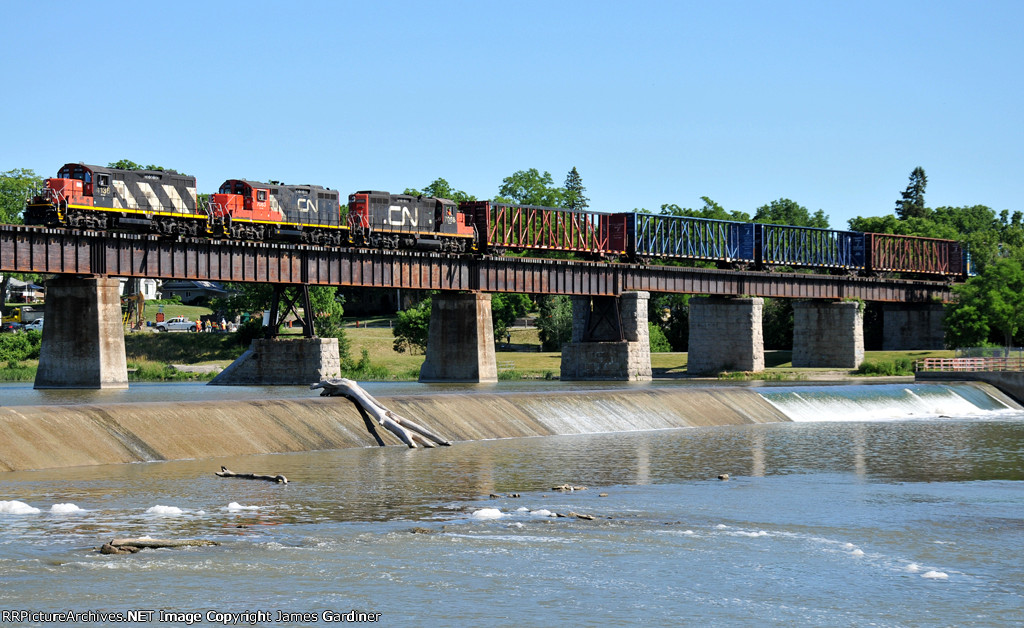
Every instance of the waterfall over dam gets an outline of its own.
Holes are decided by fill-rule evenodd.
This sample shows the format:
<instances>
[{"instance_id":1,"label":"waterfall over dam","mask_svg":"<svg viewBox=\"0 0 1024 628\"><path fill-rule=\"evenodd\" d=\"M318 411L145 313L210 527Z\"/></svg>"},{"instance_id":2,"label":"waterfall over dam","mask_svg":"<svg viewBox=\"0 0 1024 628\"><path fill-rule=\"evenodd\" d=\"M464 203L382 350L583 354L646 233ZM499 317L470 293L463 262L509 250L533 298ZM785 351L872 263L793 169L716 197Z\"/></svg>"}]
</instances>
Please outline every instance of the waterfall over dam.
<instances>
[{"instance_id":1,"label":"waterfall over dam","mask_svg":"<svg viewBox=\"0 0 1024 628\"><path fill-rule=\"evenodd\" d=\"M1021 411L1021 407L985 384L925 385L909 384L895 387L879 386L738 387L728 386L646 388L642 389L489 393L473 392L378 396L380 402L399 414L420 422L452 441L732 425L799 420L827 420L828 416L851 418L850 406L889 408L887 417L901 416L893 407L925 403L937 415L961 416L1007 410ZM243 455L376 446L354 404L342 398L313 396L307 398L237 401L144 402L126 403L0 407L0 471L20 470L182 459L199 459Z\"/></svg>"}]
</instances>

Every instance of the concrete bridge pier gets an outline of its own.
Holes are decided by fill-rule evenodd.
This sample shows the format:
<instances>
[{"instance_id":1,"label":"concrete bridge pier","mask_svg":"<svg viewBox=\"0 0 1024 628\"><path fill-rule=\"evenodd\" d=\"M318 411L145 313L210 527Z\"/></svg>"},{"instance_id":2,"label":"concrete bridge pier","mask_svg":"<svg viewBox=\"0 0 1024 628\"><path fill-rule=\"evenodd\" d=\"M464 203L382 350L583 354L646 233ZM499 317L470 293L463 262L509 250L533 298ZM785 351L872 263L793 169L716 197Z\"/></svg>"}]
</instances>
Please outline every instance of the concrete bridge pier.
<instances>
[{"instance_id":1,"label":"concrete bridge pier","mask_svg":"<svg viewBox=\"0 0 1024 628\"><path fill-rule=\"evenodd\" d=\"M274 337L255 339L251 342L249 349L208 383L211 385L308 385L322 380L341 377L338 338Z\"/></svg>"},{"instance_id":2,"label":"concrete bridge pier","mask_svg":"<svg viewBox=\"0 0 1024 628\"><path fill-rule=\"evenodd\" d=\"M497 374L492 317L491 294L443 292L433 297L425 363L421 366L419 382L497 382Z\"/></svg>"},{"instance_id":3,"label":"concrete bridge pier","mask_svg":"<svg viewBox=\"0 0 1024 628\"><path fill-rule=\"evenodd\" d=\"M124 336L119 293L119 280L115 278L63 276L46 281L45 321L38 369L34 385L36 389L53 388L85 389L90 388L128 388L128 383Z\"/></svg>"},{"instance_id":4,"label":"concrete bridge pier","mask_svg":"<svg viewBox=\"0 0 1024 628\"><path fill-rule=\"evenodd\" d=\"M627 292L618 297L601 297L573 296L573 340L562 347L560 378L567 381L604 380L629 381L648 381L652 379L647 311L649 292Z\"/></svg>"},{"instance_id":5,"label":"concrete bridge pier","mask_svg":"<svg viewBox=\"0 0 1024 628\"><path fill-rule=\"evenodd\" d=\"M849 369L857 369L864 360L863 312L860 302L840 302L815 300L793 302L794 320L792 363L793 367L831 367Z\"/></svg>"},{"instance_id":6,"label":"concrete bridge pier","mask_svg":"<svg viewBox=\"0 0 1024 628\"><path fill-rule=\"evenodd\" d=\"M707 375L729 370L759 372L764 370L764 356L762 322L763 298L751 298L695 297L689 300L689 346L687 371L691 374Z\"/></svg>"},{"instance_id":7,"label":"concrete bridge pier","mask_svg":"<svg viewBox=\"0 0 1024 628\"><path fill-rule=\"evenodd\" d=\"M943 323L944 317L944 306L938 303L906 303L902 304L883 304L883 350L936 350L945 348Z\"/></svg>"}]
</instances>

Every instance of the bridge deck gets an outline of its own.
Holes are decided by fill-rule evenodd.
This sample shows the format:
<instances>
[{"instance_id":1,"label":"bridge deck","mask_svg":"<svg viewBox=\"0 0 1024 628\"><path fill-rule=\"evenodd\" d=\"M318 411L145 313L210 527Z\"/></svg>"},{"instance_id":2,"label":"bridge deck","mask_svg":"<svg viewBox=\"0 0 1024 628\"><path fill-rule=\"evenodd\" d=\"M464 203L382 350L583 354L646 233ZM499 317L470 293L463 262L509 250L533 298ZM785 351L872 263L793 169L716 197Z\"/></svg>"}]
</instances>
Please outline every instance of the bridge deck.
<instances>
[{"instance_id":1,"label":"bridge deck","mask_svg":"<svg viewBox=\"0 0 1024 628\"><path fill-rule=\"evenodd\" d=\"M949 301L953 293L945 282L789 273L776 273L508 257L456 257L432 253L336 248L294 244L225 241L8 225L0 225L0 272L15 272L244 282L403 288L440 290L590 295L618 295L625 291L633 291L819 299L858 298L867 301L910 302Z\"/></svg>"}]
</instances>

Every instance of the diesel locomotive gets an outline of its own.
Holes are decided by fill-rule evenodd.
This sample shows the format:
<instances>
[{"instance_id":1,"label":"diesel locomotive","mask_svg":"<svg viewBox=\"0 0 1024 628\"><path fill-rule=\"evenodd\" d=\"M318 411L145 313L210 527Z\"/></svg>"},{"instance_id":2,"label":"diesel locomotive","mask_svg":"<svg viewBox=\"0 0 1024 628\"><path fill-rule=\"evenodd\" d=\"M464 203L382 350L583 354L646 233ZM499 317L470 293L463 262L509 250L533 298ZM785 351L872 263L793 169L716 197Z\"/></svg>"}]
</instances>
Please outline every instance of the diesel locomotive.
<instances>
[{"instance_id":1,"label":"diesel locomotive","mask_svg":"<svg viewBox=\"0 0 1024 628\"><path fill-rule=\"evenodd\" d=\"M132 230L166 235L266 241L285 241L327 246L423 250L455 255L566 252L592 259L646 263L675 260L712 262L720 267L771 271L782 267L854 274L896 273L964 281L971 273L969 253L958 242L941 239L639 213L605 213L484 201L456 203L448 199L363 190L349 195L344 207L337 191L315 185L288 185L239 179L227 179L207 201L198 201L195 178L170 171L121 169L80 164L65 164L26 205L25 224L108 230Z\"/></svg>"}]
</instances>

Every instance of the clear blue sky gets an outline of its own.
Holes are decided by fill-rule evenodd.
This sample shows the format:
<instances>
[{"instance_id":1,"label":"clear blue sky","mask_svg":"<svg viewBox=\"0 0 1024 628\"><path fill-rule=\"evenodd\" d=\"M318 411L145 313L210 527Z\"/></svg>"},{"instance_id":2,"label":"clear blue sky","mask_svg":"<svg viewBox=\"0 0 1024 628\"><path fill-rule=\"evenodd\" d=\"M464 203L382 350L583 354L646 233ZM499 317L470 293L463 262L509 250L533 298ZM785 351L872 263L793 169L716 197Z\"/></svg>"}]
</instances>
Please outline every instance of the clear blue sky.
<instances>
[{"instance_id":1,"label":"clear blue sky","mask_svg":"<svg viewBox=\"0 0 1024 628\"><path fill-rule=\"evenodd\" d=\"M844 228L849 217L889 215L915 166L926 168L928 206L985 205L1024 212L1022 81L1024 1L695 2L487 2L483 1L107 2L4 2L0 52L4 68L0 170L25 167L49 177L65 162L107 163L123 158L170 167L197 176L200 192L212 192L228 177L316 184L347 192L422 187L439 177L480 198L494 197L503 178L528 167L550 172L559 186L572 166L578 167L593 210L657 209L666 202L696 208L707 195L729 210L749 211L783 196L829 216L833 227Z\"/></svg>"}]
</instances>

